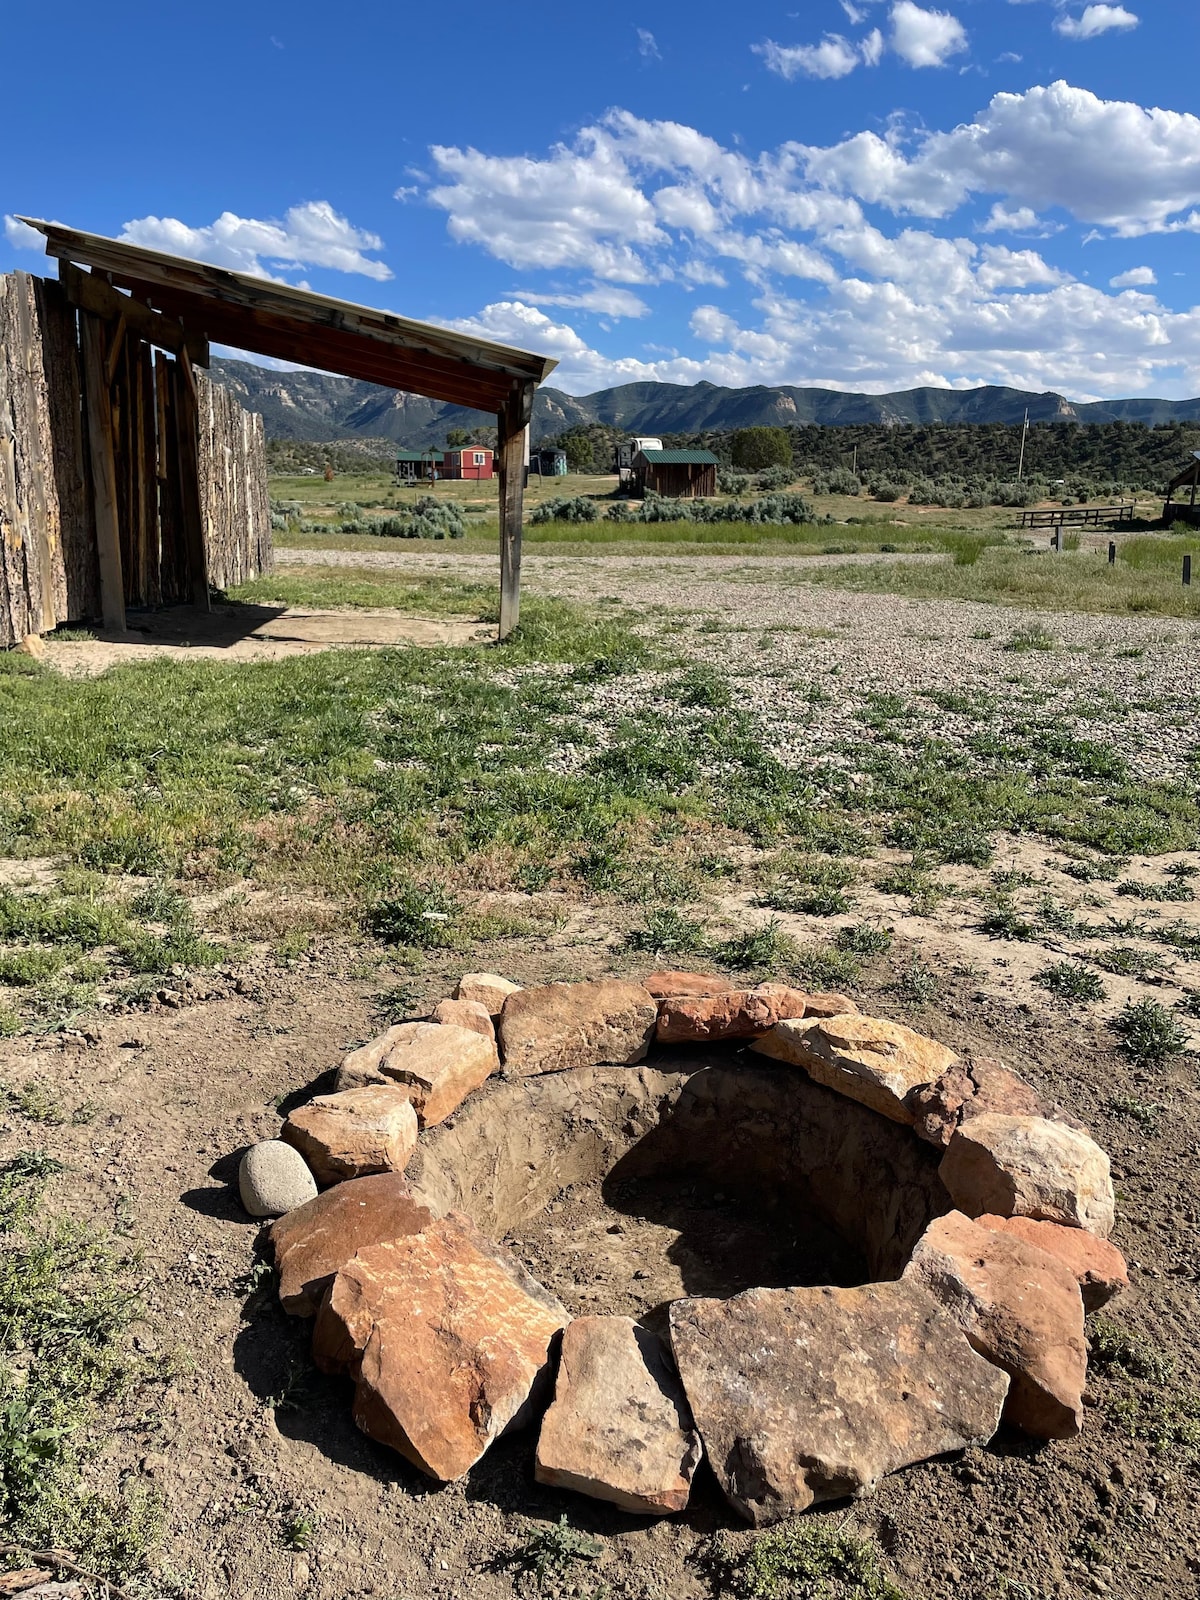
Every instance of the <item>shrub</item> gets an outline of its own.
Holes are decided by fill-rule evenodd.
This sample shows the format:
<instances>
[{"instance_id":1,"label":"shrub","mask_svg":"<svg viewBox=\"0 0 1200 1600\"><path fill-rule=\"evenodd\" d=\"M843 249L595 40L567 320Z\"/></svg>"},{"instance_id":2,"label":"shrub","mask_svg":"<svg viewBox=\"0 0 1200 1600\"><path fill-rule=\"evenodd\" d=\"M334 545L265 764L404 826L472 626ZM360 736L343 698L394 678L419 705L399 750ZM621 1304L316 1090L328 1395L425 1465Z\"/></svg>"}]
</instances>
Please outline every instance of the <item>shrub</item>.
<instances>
[{"instance_id":1,"label":"shrub","mask_svg":"<svg viewBox=\"0 0 1200 1600\"><path fill-rule=\"evenodd\" d=\"M1112 1025L1119 1036L1122 1050L1137 1066L1157 1066L1183 1051L1187 1043L1187 1033L1177 1019L1160 1004L1148 996L1136 1002L1128 1001Z\"/></svg>"},{"instance_id":2,"label":"shrub","mask_svg":"<svg viewBox=\"0 0 1200 1600\"><path fill-rule=\"evenodd\" d=\"M811 505L801 494L775 493L752 502L745 509L744 521L752 524L801 525L813 522L813 510Z\"/></svg>"},{"instance_id":3,"label":"shrub","mask_svg":"<svg viewBox=\"0 0 1200 1600\"><path fill-rule=\"evenodd\" d=\"M726 469L719 469L717 475L718 488L721 493L736 496L748 491L754 481L752 474Z\"/></svg>"},{"instance_id":4,"label":"shrub","mask_svg":"<svg viewBox=\"0 0 1200 1600\"><path fill-rule=\"evenodd\" d=\"M399 538L456 539L465 535L465 520L461 509L452 501L436 499L433 495L422 495L400 516L342 525L342 531L367 532L382 536Z\"/></svg>"},{"instance_id":5,"label":"shrub","mask_svg":"<svg viewBox=\"0 0 1200 1600\"><path fill-rule=\"evenodd\" d=\"M790 465L771 467L760 473L755 481L755 488L761 493L767 494L789 488L796 480L796 474Z\"/></svg>"},{"instance_id":6,"label":"shrub","mask_svg":"<svg viewBox=\"0 0 1200 1600\"><path fill-rule=\"evenodd\" d=\"M890 480L884 479L871 485L871 494L877 501L888 502L896 502L904 492L902 486Z\"/></svg>"},{"instance_id":7,"label":"shrub","mask_svg":"<svg viewBox=\"0 0 1200 1600\"><path fill-rule=\"evenodd\" d=\"M1047 966L1034 975L1034 981L1051 992L1061 997L1089 1002L1100 1001L1105 998L1106 990L1100 977L1088 968L1069 961L1063 961Z\"/></svg>"},{"instance_id":8,"label":"shrub","mask_svg":"<svg viewBox=\"0 0 1200 1600\"><path fill-rule=\"evenodd\" d=\"M725 1588L740 1600L843 1600L906 1600L901 1590L889 1579L881 1567L876 1547L844 1524L838 1527L798 1520L757 1535L751 1545L734 1557L720 1541L716 1553Z\"/></svg>"},{"instance_id":9,"label":"shrub","mask_svg":"<svg viewBox=\"0 0 1200 1600\"><path fill-rule=\"evenodd\" d=\"M369 929L386 943L426 949L446 948L452 945L455 924L462 910L457 898L439 887L426 888L413 883L398 885L391 894L381 897L367 912L366 919Z\"/></svg>"},{"instance_id":10,"label":"shrub","mask_svg":"<svg viewBox=\"0 0 1200 1600\"><path fill-rule=\"evenodd\" d=\"M857 956L873 956L885 953L891 946L893 935L889 928L874 928L864 922L839 929L834 941L836 949Z\"/></svg>"},{"instance_id":11,"label":"shrub","mask_svg":"<svg viewBox=\"0 0 1200 1600\"><path fill-rule=\"evenodd\" d=\"M600 510L595 501L585 496L553 498L543 502L534 509L528 520L531 525L539 525L554 522L562 522L578 524L596 522L600 516Z\"/></svg>"},{"instance_id":12,"label":"shrub","mask_svg":"<svg viewBox=\"0 0 1200 1600\"><path fill-rule=\"evenodd\" d=\"M860 479L849 469L837 467L825 472L812 473L812 489L815 494L828 494L856 496L861 492L862 485Z\"/></svg>"}]
</instances>

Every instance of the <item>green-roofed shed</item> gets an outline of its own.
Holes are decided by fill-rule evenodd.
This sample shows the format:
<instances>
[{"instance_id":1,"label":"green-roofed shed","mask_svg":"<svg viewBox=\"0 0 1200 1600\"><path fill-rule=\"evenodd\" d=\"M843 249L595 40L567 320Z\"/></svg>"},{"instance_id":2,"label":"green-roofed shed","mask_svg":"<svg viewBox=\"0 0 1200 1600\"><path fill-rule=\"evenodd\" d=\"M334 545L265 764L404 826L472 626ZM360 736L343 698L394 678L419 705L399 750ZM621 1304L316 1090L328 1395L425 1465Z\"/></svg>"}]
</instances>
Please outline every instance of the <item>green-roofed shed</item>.
<instances>
[{"instance_id":1,"label":"green-roofed shed","mask_svg":"<svg viewBox=\"0 0 1200 1600\"><path fill-rule=\"evenodd\" d=\"M441 476L444 463L444 453L436 450L415 451L401 450L396 452L396 476L401 484L411 484L418 482L430 482Z\"/></svg>"},{"instance_id":2,"label":"green-roofed shed","mask_svg":"<svg viewBox=\"0 0 1200 1600\"><path fill-rule=\"evenodd\" d=\"M668 449L642 449L636 454L633 464L633 472L640 494L650 492L673 498L701 497L714 496L717 491L716 473L718 464L717 457L708 450Z\"/></svg>"}]
</instances>

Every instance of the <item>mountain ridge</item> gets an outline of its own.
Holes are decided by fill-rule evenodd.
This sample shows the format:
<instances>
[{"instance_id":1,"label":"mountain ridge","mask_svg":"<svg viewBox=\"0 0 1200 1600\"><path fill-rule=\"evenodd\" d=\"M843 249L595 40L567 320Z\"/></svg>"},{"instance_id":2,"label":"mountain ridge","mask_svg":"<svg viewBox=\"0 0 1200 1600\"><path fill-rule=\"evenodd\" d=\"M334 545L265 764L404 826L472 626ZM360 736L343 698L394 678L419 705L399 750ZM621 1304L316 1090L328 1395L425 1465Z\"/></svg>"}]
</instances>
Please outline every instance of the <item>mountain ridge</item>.
<instances>
[{"instance_id":1,"label":"mountain ridge","mask_svg":"<svg viewBox=\"0 0 1200 1600\"><path fill-rule=\"evenodd\" d=\"M578 426L599 423L633 433L694 434L763 425L798 426L1020 424L1028 407L1030 423L1200 422L1200 398L1178 401L1146 398L1076 403L1052 390L1040 394L992 384L967 391L925 387L878 395L788 385L727 388L705 382L689 386L639 381L576 397L544 385L535 398L532 433L536 441ZM263 414L267 438L299 442L324 442L383 439L410 450L442 445L448 429L493 425L489 415L313 370L283 372L228 358L213 358L212 377L234 391L243 405Z\"/></svg>"}]
</instances>

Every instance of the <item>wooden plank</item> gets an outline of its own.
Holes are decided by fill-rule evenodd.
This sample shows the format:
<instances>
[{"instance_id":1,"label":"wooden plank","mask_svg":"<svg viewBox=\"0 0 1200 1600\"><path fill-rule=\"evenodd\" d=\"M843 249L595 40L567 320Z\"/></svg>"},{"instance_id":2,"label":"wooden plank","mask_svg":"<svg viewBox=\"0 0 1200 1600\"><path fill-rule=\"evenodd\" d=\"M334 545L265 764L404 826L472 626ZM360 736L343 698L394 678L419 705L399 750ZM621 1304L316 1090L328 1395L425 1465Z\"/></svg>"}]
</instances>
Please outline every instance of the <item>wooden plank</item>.
<instances>
[{"instance_id":1,"label":"wooden plank","mask_svg":"<svg viewBox=\"0 0 1200 1600\"><path fill-rule=\"evenodd\" d=\"M176 436L178 444L182 530L187 579L187 592L192 604L207 611L210 605L204 517L201 502L199 455L199 416L196 381L185 349L178 359L178 381L176 387Z\"/></svg>"},{"instance_id":2,"label":"wooden plank","mask_svg":"<svg viewBox=\"0 0 1200 1600\"><path fill-rule=\"evenodd\" d=\"M137 336L176 354L184 346L188 336L178 322L157 312L130 296L121 294L97 274L86 272L66 260L59 262L59 280L70 304L79 309L89 311L109 322L124 316L128 327Z\"/></svg>"},{"instance_id":3,"label":"wooden plank","mask_svg":"<svg viewBox=\"0 0 1200 1600\"><path fill-rule=\"evenodd\" d=\"M520 387L510 401L497 415L498 435L501 565L501 589L498 637L501 642L509 637L519 623L525 447L526 430L531 419L534 385Z\"/></svg>"},{"instance_id":4,"label":"wooden plank","mask_svg":"<svg viewBox=\"0 0 1200 1600\"><path fill-rule=\"evenodd\" d=\"M178 604L186 601L190 594L184 536L176 412L176 391L178 379L178 364L161 352L156 352L155 378L161 417L158 439L160 490L160 587L163 604Z\"/></svg>"},{"instance_id":5,"label":"wooden plank","mask_svg":"<svg viewBox=\"0 0 1200 1600\"><path fill-rule=\"evenodd\" d=\"M99 580L96 542L87 468L83 407L83 385L75 307L70 304L60 282L35 277L33 285L40 326L49 446L48 470L52 499L57 502L57 548L53 550L56 618L60 622L94 617L99 609Z\"/></svg>"},{"instance_id":6,"label":"wooden plank","mask_svg":"<svg viewBox=\"0 0 1200 1600\"><path fill-rule=\"evenodd\" d=\"M48 400L45 389L40 321L35 303L33 278L25 274L18 275L14 358L18 367L16 375L24 399L17 412L22 422L21 486L27 512L29 548L27 554L30 584L30 621L38 624L31 631L41 632L53 629L58 621L55 595L64 600L61 569L57 499L50 469L51 446Z\"/></svg>"},{"instance_id":7,"label":"wooden plank","mask_svg":"<svg viewBox=\"0 0 1200 1600\"><path fill-rule=\"evenodd\" d=\"M161 601L156 444L157 416L155 401L151 347L145 340L137 339L133 344L133 368L137 401L136 413L138 426L137 450L138 531L137 538L138 568L138 587L142 604L157 605Z\"/></svg>"},{"instance_id":8,"label":"wooden plank","mask_svg":"<svg viewBox=\"0 0 1200 1600\"><path fill-rule=\"evenodd\" d=\"M105 629L124 634L126 625L118 514L112 411L109 388L105 379L107 359L104 324L92 312L80 314L84 385L95 526L98 552L101 613Z\"/></svg>"},{"instance_id":9,"label":"wooden plank","mask_svg":"<svg viewBox=\"0 0 1200 1600\"><path fill-rule=\"evenodd\" d=\"M396 352L374 340L317 326L305 329L265 311L250 317L220 305L208 305L171 290L158 291L117 274L117 280L138 293L150 293L162 309L182 318L190 328L202 329L211 340L282 359L312 365L393 388L401 388L486 412L493 412L508 399L512 381L503 374L472 370L429 355Z\"/></svg>"}]
</instances>

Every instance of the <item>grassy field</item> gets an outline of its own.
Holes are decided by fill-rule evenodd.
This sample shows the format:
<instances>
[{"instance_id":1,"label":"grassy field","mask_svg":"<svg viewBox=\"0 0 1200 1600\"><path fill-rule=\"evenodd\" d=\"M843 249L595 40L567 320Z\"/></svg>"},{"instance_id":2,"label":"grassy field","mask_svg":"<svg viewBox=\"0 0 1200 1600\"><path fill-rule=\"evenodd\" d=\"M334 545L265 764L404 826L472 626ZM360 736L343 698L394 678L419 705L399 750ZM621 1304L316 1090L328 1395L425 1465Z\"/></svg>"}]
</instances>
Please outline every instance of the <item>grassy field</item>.
<instances>
[{"instance_id":1,"label":"grassy field","mask_svg":"<svg viewBox=\"0 0 1200 1600\"><path fill-rule=\"evenodd\" d=\"M983 548L975 561L910 564L886 562L824 567L789 574L782 581L819 584L859 592L884 592L926 599L961 600L1062 612L1146 614L1182 618L1200 617L1200 563L1195 586L1184 586L1181 579L1183 554L1200 555L1200 540L1166 534L1129 539L1119 546L1117 563L1110 567L1103 549L1084 549L1056 553L1041 549Z\"/></svg>"}]
</instances>

